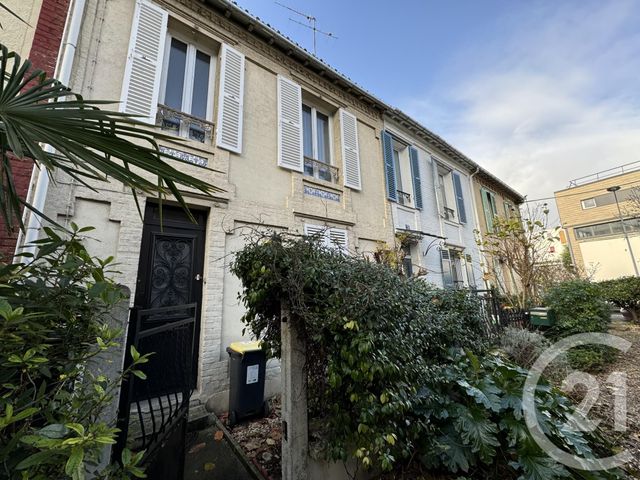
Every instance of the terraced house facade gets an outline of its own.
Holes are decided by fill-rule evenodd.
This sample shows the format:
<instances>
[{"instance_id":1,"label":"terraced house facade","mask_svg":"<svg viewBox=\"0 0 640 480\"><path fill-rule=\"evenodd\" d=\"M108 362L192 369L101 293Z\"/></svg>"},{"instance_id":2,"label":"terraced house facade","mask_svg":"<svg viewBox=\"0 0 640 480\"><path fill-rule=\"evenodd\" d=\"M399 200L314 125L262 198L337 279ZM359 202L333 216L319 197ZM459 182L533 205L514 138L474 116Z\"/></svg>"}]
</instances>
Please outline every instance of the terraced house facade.
<instances>
[{"instance_id":1,"label":"terraced house facade","mask_svg":"<svg viewBox=\"0 0 640 480\"><path fill-rule=\"evenodd\" d=\"M81 16L68 86L88 99L119 99L121 107L167 135L160 148L165 152L186 162L178 167L223 189L212 199L190 191L183 192L198 222L194 225L170 200L164 205L161 229L159 207L153 199L143 199L144 220L139 217L133 197L118 183L95 183L95 192L61 175L46 190L45 214L60 221L95 226L100 238L88 241L91 253L103 257L114 255L117 265L116 280L132 289L132 306L139 309L194 302L198 304L197 351L194 402L196 408L225 409L228 398L228 357L225 347L242 338L242 307L238 301L239 281L228 271L234 253L246 243L246 236L267 229L302 235L315 234L332 247L348 253L374 257L379 249L400 245L405 253L405 272L444 287L481 286L482 278L481 261L472 235L477 226L472 176L484 170L442 139L401 112L382 102L306 51L231 2L224 0L77 0L70 6L68 24ZM267 392L279 389L278 367L274 364L268 370Z\"/></svg>"}]
</instances>

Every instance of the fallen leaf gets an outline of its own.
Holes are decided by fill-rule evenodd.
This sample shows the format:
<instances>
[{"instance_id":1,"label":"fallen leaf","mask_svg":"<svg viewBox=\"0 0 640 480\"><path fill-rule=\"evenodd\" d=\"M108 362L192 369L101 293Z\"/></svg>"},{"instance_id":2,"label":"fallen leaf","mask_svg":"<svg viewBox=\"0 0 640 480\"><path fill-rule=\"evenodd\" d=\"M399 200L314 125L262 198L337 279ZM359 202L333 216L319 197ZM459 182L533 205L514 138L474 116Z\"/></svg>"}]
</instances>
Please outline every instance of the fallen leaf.
<instances>
[{"instance_id":1,"label":"fallen leaf","mask_svg":"<svg viewBox=\"0 0 640 480\"><path fill-rule=\"evenodd\" d=\"M267 445L273 446L277 442L271 438L267 438L266 441Z\"/></svg>"},{"instance_id":2,"label":"fallen leaf","mask_svg":"<svg viewBox=\"0 0 640 480\"><path fill-rule=\"evenodd\" d=\"M187 452L190 454L194 454L203 449L206 445L206 443L199 443L195 445Z\"/></svg>"},{"instance_id":3,"label":"fallen leaf","mask_svg":"<svg viewBox=\"0 0 640 480\"><path fill-rule=\"evenodd\" d=\"M216 431L214 435L214 439L217 441L221 441L223 439L224 435L223 431L219 430L217 431Z\"/></svg>"},{"instance_id":4,"label":"fallen leaf","mask_svg":"<svg viewBox=\"0 0 640 480\"><path fill-rule=\"evenodd\" d=\"M204 470L207 471L212 471L215 467L215 463L211 463L209 462L204 464Z\"/></svg>"}]
</instances>

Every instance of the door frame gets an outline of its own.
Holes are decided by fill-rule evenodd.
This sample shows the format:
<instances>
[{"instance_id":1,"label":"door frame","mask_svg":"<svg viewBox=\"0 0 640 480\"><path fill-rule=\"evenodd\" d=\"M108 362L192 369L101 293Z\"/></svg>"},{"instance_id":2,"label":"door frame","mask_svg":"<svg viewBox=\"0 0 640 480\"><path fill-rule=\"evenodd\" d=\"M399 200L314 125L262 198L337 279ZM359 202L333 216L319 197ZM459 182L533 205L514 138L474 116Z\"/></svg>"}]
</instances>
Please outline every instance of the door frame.
<instances>
[{"instance_id":1,"label":"door frame","mask_svg":"<svg viewBox=\"0 0 640 480\"><path fill-rule=\"evenodd\" d=\"M181 207L175 204L162 203L162 222L157 214L161 208L157 202L147 201L145 207L142 233L141 238L133 308L130 317L135 320L138 310L147 309L151 306L142 304L148 294L150 283L150 270L153 257L154 236L158 234L164 235L168 234L185 235L189 232L196 233L196 238L200 238L194 244L194 274L192 280L191 289L196 295L192 298L187 300L187 303L197 303L194 345L194 354L192 376L192 387L196 389L199 370L200 335L202 311L202 299L204 295L204 275L206 236L209 209L205 207L188 206L197 223L193 223ZM127 344L135 335L135 322L130 322Z\"/></svg>"}]
</instances>

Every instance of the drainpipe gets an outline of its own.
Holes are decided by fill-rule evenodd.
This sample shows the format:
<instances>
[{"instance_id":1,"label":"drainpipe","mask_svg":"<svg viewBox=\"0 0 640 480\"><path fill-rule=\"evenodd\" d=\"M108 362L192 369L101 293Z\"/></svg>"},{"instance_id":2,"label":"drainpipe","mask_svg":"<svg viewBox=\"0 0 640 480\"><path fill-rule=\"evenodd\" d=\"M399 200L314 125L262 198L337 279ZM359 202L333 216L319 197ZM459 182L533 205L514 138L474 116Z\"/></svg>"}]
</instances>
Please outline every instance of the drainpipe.
<instances>
[{"instance_id":1,"label":"drainpipe","mask_svg":"<svg viewBox=\"0 0 640 480\"><path fill-rule=\"evenodd\" d=\"M58 79L64 85L69 85L76 49L84 12L86 0L75 0L68 13L64 34L54 78ZM43 167L39 169L34 165L27 199L31 194L31 186L35 185L31 202L34 208L40 212L44 210L50 178L49 172ZM38 215L30 210L24 238L21 231L16 246L16 253L25 252L35 254L36 247L30 243L38 239L41 221ZM44 150L49 153L53 153L54 149L47 145ZM23 261L27 262L31 261L26 257ZM26 247L21 248L22 244Z\"/></svg>"},{"instance_id":2,"label":"drainpipe","mask_svg":"<svg viewBox=\"0 0 640 480\"><path fill-rule=\"evenodd\" d=\"M480 166L477 166L475 171L468 177L471 196L471 201L475 219L476 223L476 228L478 231L481 239L480 220L476 206L475 191L473 185L473 177L477 175L480 171ZM479 253L483 264L482 270L483 274L483 281L485 285L485 289L488 286L486 281L484 278L488 272L487 267L487 261L486 257L478 246Z\"/></svg>"}]
</instances>

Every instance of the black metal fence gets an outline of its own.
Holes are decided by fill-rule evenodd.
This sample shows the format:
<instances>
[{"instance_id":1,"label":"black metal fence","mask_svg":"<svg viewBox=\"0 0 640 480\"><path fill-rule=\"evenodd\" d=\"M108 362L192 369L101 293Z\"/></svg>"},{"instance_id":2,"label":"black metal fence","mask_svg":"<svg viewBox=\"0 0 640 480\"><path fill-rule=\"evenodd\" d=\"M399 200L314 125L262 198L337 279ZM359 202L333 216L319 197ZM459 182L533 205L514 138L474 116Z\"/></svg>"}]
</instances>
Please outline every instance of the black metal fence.
<instances>
[{"instance_id":1,"label":"black metal fence","mask_svg":"<svg viewBox=\"0 0 640 480\"><path fill-rule=\"evenodd\" d=\"M489 336L498 336L507 326L515 326L523 328L530 328L530 316L528 311L514 308L504 305L500 298L494 290L471 290L471 294L476 296L480 301L482 313L486 331Z\"/></svg>"},{"instance_id":2,"label":"black metal fence","mask_svg":"<svg viewBox=\"0 0 640 480\"><path fill-rule=\"evenodd\" d=\"M152 353L147 364L140 366L147 378L142 379L132 375L123 383L118 414L118 427L120 431L114 450L114 460L119 460L125 445L134 451L145 451L142 462L146 468L147 478L152 480L158 478L182 478L184 466L184 449L190 396L192 392L192 376L197 303L185 305L134 311L131 317L136 319L130 326L129 345L133 345L140 354Z\"/></svg>"}]
</instances>

